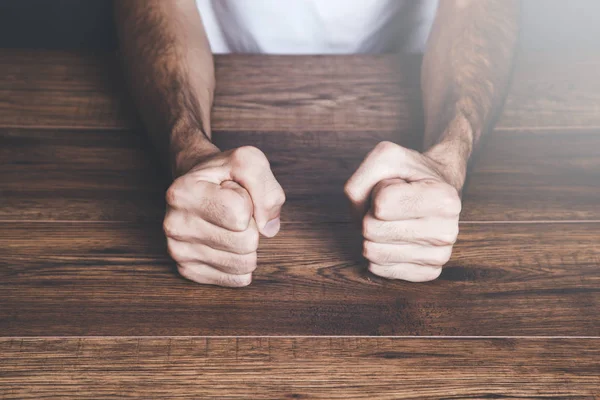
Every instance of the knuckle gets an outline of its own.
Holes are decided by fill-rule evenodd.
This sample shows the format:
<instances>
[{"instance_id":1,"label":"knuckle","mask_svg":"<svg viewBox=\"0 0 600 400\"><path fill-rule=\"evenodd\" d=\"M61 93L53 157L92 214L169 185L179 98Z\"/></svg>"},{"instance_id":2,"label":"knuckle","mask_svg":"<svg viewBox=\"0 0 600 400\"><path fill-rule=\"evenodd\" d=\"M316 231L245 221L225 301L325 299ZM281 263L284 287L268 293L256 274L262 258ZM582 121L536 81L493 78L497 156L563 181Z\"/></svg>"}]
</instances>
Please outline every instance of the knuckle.
<instances>
[{"instance_id":1,"label":"knuckle","mask_svg":"<svg viewBox=\"0 0 600 400\"><path fill-rule=\"evenodd\" d=\"M392 254L388 252L384 251L379 251L376 255L376 259L377 263L383 265L390 264L392 259Z\"/></svg>"},{"instance_id":2,"label":"knuckle","mask_svg":"<svg viewBox=\"0 0 600 400\"><path fill-rule=\"evenodd\" d=\"M171 215L167 215L163 221L163 230L165 234L168 238L175 238L180 237L180 233L181 231L179 226L177 222L173 216Z\"/></svg>"},{"instance_id":3,"label":"knuckle","mask_svg":"<svg viewBox=\"0 0 600 400\"><path fill-rule=\"evenodd\" d=\"M448 233L439 233L437 237L432 240L433 244L439 246L444 246L453 245L456 239L450 234Z\"/></svg>"},{"instance_id":4,"label":"knuckle","mask_svg":"<svg viewBox=\"0 0 600 400\"><path fill-rule=\"evenodd\" d=\"M382 141L377 144L373 150L373 153L377 155L381 155L388 154L394 152L395 152L399 149L398 145L392 142L388 141Z\"/></svg>"},{"instance_id":5,"label":"knuckle","mask_svg":"<svg viewBox=\"0 0 600 400\"><path fill-rule=\"evenodd\" d=\"M425 282L432 281L438 278L442 271L442 267L431 267L419 267L419 269L415 271L415 273L402 279L404 279L413 282Z\"/></svg>"},{"instance_id":6,"label":"knuckle","mask_svg":"<svg viewBox=\"0 0 600 400\"><path fill-rule=\"evenodd\" d=\"M441 261L442 261L442 265L446 264L449 260L450 261L452 255L453 249L451 246L448 246L448 247L444 249Z\"/></svg>"},{"instance_id":7,"label":"knuckle","mask_svg":"<svg viewBox=\"0 0 600 400\"><path fill-rule=\"evenodd\" d=\"M218 278L217 285L221 286L230 287L242 287L247 286L251 283L252 279L251 274L241 275L223 274Z\"/></svg>"},{"instance_id":8,"label":"knuckle","mask_svg":"<svg viewBox=\"0 0 600 400\"><path fill-rule=\"evenodd\" d=\"M248 229L242 233L243 235L239 245L239 251L243 254L247 254L255 252L258 248L259 242L259 232L255 229Z\"/></svg>"},{"instance_id":9,"label":"knuckle","mask_svg":"<svg viewBox=\"0 0 600 400\"><path fill-rule=\"evenodd\" d=\"M253 146L243 146L233 150L231 156L233 162L237 165L242 166L246 166L250 165L254 167L265 168L271 168L268 160L264 153L259 149Z\"/></svg>"},{"instance_id":10,"label":"knuckle","mask_svg":"<svg viewBox=\"0 0 600 400\"><path fill-rule=\"evenodd\" d=\"M195 281L193 274L190 267L189 267L184 264L178 264L177 266L178 272L181 276L189 280L191 280Z\"/></svg>"},{"instance_id":11,"label":"knuckle","mask_svg":"<svg viewBox=\"0 0 600 400\"><path fill-rule=\"evenodd\" d=\"M364 241L363 242L363 255L367 260L371 260L374 256L373 242L366 240Z\"/></svg>"},{"instance_id":12,"label":"knuckle","mask_svg":"<svg viewBox=\"0 0 600 400\"><path fill-rule=\"evenodd\" d=\"M345 184L344 189L344 193L347 198L353 203L357 203L359 200L359 195L355 189L354 185L349 181Z\"/></svg>"},{"instance_id":13,"label":"knuckle","mask_svg":"<svg viewBox=\"0 0 600 400\"><path fill-rule=\"evenodd\" d=\"M459 216L462 209L462 204L459 196L457 191L452 187L448 185L445 185L440 196L440 205L445 214L449 216Z\"/></svg>"},{"instance_id":14,"label":"knuckle","mask_svg":"<svg viewBox=\"0 0 600 400\"><path fill-rule=\"evenodd\" d=\"M396 279L395 276L397 273L395 272L395 268L392 266L382 266L371 262L368 267L369 271L375 275L388 279Z\"/></svg>"},{"instance_id":15,"label":"knuckle","mask_svg":"<svg viewBox=\"0 0 600 400\"><path fill-rule=\"evenodd\" d=\"M268 209L272 209L281 207L285 203L286 199L285 195L282 190L278 188L279 189L275 190L268 195L265 200L265 207Z\"/></svg>"},{"instance_id":16,"label":"knuckle","mask_svg":"<svg viewBox=\"0 0 600 400\"><path fill-rule=\"evenodd\" d=\"M370 241L376 242L380 242L383 237L384 239L387 235L386 228L384 228L385 224L384 222L379 221L368 214L363 218L362 225L362 234L364 238Z\"/></svg>"},{"instance_id":17,"label":"knuckle","mask_svg":"<svg viewBox=\"0 0 600 400\"><path fill-rule=\"evenodd\" d=\"M440 228L436 236L430 239L430 244L438 246L451 246L455 244L458 238L459 228L458 223L455 223L446 227Z\"/></svg>"},{"instance_id":18,"label":"knuckle","mask_svg":"<svg viewBox=\"0 0 600 400\"><path fill-rule=\"evenodd\" d=\"M445 246L437 251L434 256L432 262L433 260L433 265L441 266L445 264L450 260L452 253L452 247L450 246Z\"/></svg>"},{"instance_id":19,"label":"knuckle","mask_svg":"<svg viewBox=\"0 0 600 400\"><path fill-rule=\"evenodd\" d=\"M258 230L254 229L252 229L248 231L250 236L249 240L250 246L253 251L257 251L259 244L259 240L260 236Z\"/></svg>"},{"instance_id":20,"label":"knuckle","mask_svg":"<svg viewBox=\"0 0 600 400\"><path fill-rule=\"evenodd\" d=\"M253 272L257 267L257 254L258 253L254 252L240 257L239 258L236 263L238 265L237 274L248 274Z\"/></svg>"},{"instance_id":21,"label":"knuckle","mask_svg":"<svg viewBox=\"0 0 600 400\"><path fill-rule=\"evenodd\" d=\"M379 268L376 267L373 263L369 263L368 268L369 271L375 275L380 276L381 276L380 273Z\"/></svg>"},{"instance_id":22,"label":"knuckle","mask_svg":"<svg viewBox=\"0 0 600 400\"><path fill-rule=\"evenodd\" d=\"M233 255L228 262L227 271L232 274L241 275L252 273L256 269L257 265L257 252L243 255Z\"/></svg>"},{"instance_id":23,"label":"knuckle","mask_svg":"<svg viewBox=\"0 0 600 400\"><path fill-rule=\"evenodd\" d=\"M436 279L441 275L442 269L443 268L428 268L426 272L423 273L423 281L431 281Z\"/></svg>"},{"instance_id":24,"label":"knuckle","mask_svg":"<svg viewBox=\"0 0 600 400\"><path fill-rule=\"evenodd\" d=\"M435 280L442 273L442 269L443 268L413 265L410 269L403 268L399 268L396 266L383 266L370 264L369 269L372 273L387 279L398 280L402 280L412 282L425 282Z\"/></svg>"},{"instance_id":25,"label":"knuckle","mask_svg":"<svg viewBox=\"0 0 600 400\"><path fill-rule=\"evenodd\" d=\"M182 198L184 188L183 187L182 179L178 177L178 179L174 181L166 191L166 203L172 206L176 206L180 203L180 199Z\"/></svg>"},{"instance_id":26,"label":"knuckle","mask_svg":"<svg viewBox=\"0 0 600 400\"><path fill-rule=\"evenodd\" d=\"M402 162L411 158L415 155L413 154L415 153L419 154L413 150L405 148L395 143L388 141L383 141L378 143L368 156L378 158L382 158L386 160L392 160L395 162Z\"/></svg>"},{"instance_id":27,"label":"knuckle","mask_svg":"<svg viewBox=\"0 0 600 400\"><path fill-rule=\"evenodd\" d=\"M240 194L232 190L228 190L225 198L223 202L223 205L232 222L234 229L239 230L243 230L247 228L252 214L252 204Z\"/></svg>"},{"instance_id":28,"label":"knuckle","mask_svg":"<svg viewBox=\"0 0 600 400\"><path fill-rule=\"evenodd\" d=\"M172 259L176 261L180 260L182 258L182 254L181 245L177 242L170 239L168 239L167 242L167 250Z\"/></svg>"},{"instance_id":29,"label":"knuckle","mask_svg":"<svg viewBox=\"0 0 600 400\"><path fill-rule=\"evenodd\" d=\"M459 230L459 226L457 222L456 224L452 224L447 233L444 235L443 240L447 245L454 245L456 242L458 238Z\"/></svg>"},{"instance_id":30,"label":"knuckle","mask_svg":"<svg viewBox=\"0 0 600 400\"><path fill-rule=\"evenodd\" d=\"M380 247L377 243L369 241L364 241L363 248L363 254L366 259L372 262L380 265L384 265L388 263L391 258L391 254Z\"/></svg>"},{"instance_id":31,"label":"knuckle","mask_svg":"<svg viewBox=\"0 0 600 400\"><path fill-rule=\"evenodd\" d=\"M250 217L246 217L238 214L239 215L234 215L232 216L231 229L235 231L242 231L247 228L249 223Z\"/></svg>"},{"instance_id":32,"label":"knuckle","mask_svg":"<svg viewBox=\"0 0 600 400\"><path fill-rule=\"evenodd\" d=\"M460 231L460 227L458 221L452 225L452 232L451 230L452 238L452 243L450 244L454 245L457 242Z\"/></svg>"},{"instance_id":33,"label":"knuckle","mask_svg":"<svg viewBox=\"0 0 600 400\"><path fill-rule=\"evenodd\" d=\"M375 218L382 219L386 218L387 211L393 204L393 191L390 185L379 190L373 200L373 213Z\"/></svg>"},{"instance_id":34,"label":"knuckle","mask_svg":"<svg viewBox=\"0 0 600 400\"><path fill-rule=\"evenodd\" d=\"M372 238L373 228L373 224L369 217L364 217L362 221L362 236L367 239L368 239Z\"/></svg>"},{"instance_id":35,"label":"knuckle","mask_svg":"<svg viewBox=\"0 0 600 400\"><path fill-rule=\"evenodd\" d=\"M274 206L279 207L283 206L285 204L286 200L286 196L283 190L282 189L278 189L275 195L273 196Z\"/></svg>"}]
</instances>

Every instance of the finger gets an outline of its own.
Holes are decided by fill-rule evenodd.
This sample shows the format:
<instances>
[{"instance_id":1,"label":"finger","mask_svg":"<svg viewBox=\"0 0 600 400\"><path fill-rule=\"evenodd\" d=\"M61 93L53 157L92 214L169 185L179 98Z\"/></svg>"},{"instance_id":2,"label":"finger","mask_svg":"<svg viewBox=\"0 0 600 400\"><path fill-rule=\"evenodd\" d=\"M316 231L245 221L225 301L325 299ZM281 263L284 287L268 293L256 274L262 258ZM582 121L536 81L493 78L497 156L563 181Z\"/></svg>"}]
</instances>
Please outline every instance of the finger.
<instances>
[{"instance_id":1,"label":"finger","mask_svg":"<svg viewBox=\"0 0 600 400\"><path fill-rule=\"evenodd\" d=\"M241 287L248 286L252 280L252 274L238 275L228 274L218 270L208 265L200 263L185 263L183 264L178 264L178 272L184 277L195 282L203 284L208 284L226 287Z\"/></svg>"},{"instance_id":2,"label":"finger","mask_svg":"<svg viewBox=\"0 0 600 400\"><path fill-rule=\"evenodd\" d=\"M173 239L180 241L203 244L215 249L238 254L247 254L255 252L258 248L259 236L256 224L252 218L247 230L240 232L234 232L215 225L192 214L177 210L169 209L165 217L163 228L167 237Z\"/></svg>"},{"instance_id":3,"label":"finger","mask_svg":"<svg viewBox=\"0 0 600 400\"><path fill-rule=\"evenodd\" d=\"M268 237L272 237L276 235L280 228L280 217L281 209L285 201L285 195L282 188L272 173L268 160L261 151L253 147L246 146L238 149L231 156L231 177L248 191L252 200L254 207L253 215L258 227L260 233Z\"/></svg>"},{"instance_id":4,"label":"finger","mask_svg":"<svg viewBox=\"0 0 600 400\"><path fill-rule=\"evenodd\" d=\"M202 168L188 175L199 179L219 184L228 180L232 180L238 183L249 192L253 205L253 215L258 225L260 233L268 237L276 236L280 228L280 215L282 206L285 201L285 194L271 171L269 162L263 152L253 146L245 146L219 154L205 162Z\"/></svg>"},{"instance_id":5,"label":"finger","mask_svg":"<svg viewBox=\"0 0 600 400\"><path fill-rule=\"evenodd\" d=\"M199 180L192 174L177 179L171 186L167 192L167 202L169 206L195 215L217 226L234 231L243 231L247 229L252 215L253 204L247 191L233 181L225 181L220 184Z\"/></svg>"},{"instance_id":6,"label":"finger","mask_svg":"<svg viewBox=\"0 0 600 400\"><path fill-rule=\"evenodd\" d=\"M425 266L407 263L405 264L398 264L391 266L383 266L371 263L369 265L369 271L376 275L380 276L387 279L397 279L412 282L424 282L436 279L442 273L442 267L437 267Z\"/></svg>"},{"instance_id":7,"label":"finger","mask_svg":"<svg viewBox=\"0 0 600 400\"><path fill-rule=\"evenodd\" d=\"M384 220L404 220L435 216L452 218L459 216L461 209L461 202L457 191L452 186L439 182L434 182L427 180L409 183L400 179L386 179L376 185L372 193L371 208L376 219Z\"/></svg>"},{"instance_id":8,"label":"finger","mask_svg":"<svg viewBox=\"0 0 600 400\"><path fill-rule=\"evenodd\" d=\"M215 249L203 244L184 242L168 238L168 249L171 256L177 263L201 263L206 264L218 269L223 272L230 274L241 275L251 273L257 268L257 252L242 255L223 251Z\"/></svg>"},{"instance_id":9,"label":"finger","mask_svg":"<svg viewBox=\"0 0 600 400\"><path fill-rule=\"evenodd\" d=\"M352 205L356 214L363 215L366 211L370 194L377 183L383 180L393 178L399 178L405 180L412 180L413 175L407 165L413 151L389 142L381 142L369 153L357 170L347 182L345 186L345 192Z\"/></svg>"},{"instance_id":10,"label":"finger","mask_svg":"<svg viewBox=\"0 0 600 400\"><path fill-rule=\"evenodd\" d=\"M387 244L374 242L365 240L363 244L363 256L368 260L373 263L384 266L407 263L428 266L442 266L448 262L452 253L452 246L427 246L411 244Z\"/></svg>"},{"instance_id":11,"label":"finger","mask_svg":"<svg viewBox=\"0 0 600 400\"><path fill-rule=\"evenodd\" d=\"M416 219L401 221L382 221L375 218L372 213L368 213L363 219L362 234L365 239L379 243L395 244L408 243L436 246L445 246L455 244L459 231L458 218L449 219L441 218L430 218Z\"/></svg>"},{"instance_id":12,"label":"finger","mask_svg":"<svg viewBox=\"0 0 600 400\"><path fill-rule=\"evenodd\" d=\"M221 219L228 226L221 226L227 229L241 231L248 229L251 220L253 216L253 203L250 194L240 185L233 181L223 181L220 186L223 190L220 191L220 200L224 207L225 211L224 215Z\"/></svg>"}]
</instances>

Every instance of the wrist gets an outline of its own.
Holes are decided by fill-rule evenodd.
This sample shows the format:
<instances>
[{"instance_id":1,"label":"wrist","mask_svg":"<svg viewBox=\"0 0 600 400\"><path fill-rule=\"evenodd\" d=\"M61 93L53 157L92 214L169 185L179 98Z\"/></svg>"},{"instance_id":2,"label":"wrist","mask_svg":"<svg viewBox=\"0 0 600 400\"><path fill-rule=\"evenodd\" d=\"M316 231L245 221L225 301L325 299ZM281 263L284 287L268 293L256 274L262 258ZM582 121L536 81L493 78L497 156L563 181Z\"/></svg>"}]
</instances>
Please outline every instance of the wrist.
<instances>
[{"instance_id":1,"label":"wrist","mask_svg":"<svg viewBox=\"0 0 600 400\"><path fill-rule=\"evenodd\" d=\"M171 136L170 154L171 156L171 167L173 178L176 178L187 173L195 166L204 160L213 155L220 152L219 148L213 144L201 130L197 129L184 132L173 132Z\"/></svg>"},{"instance_id":2,"label":"wrist","mask_svg":"<svg viewBox=\"0 0 600 400\"><path fill-rule=\"evenodd\" d=\"M466 179L466 175L468 162L468 157L465 156L452 145L443 142L434 146L429 150L425 154L435 165L438 172L445 181L452 186L459 192L461 192Z\"/></svg>"},{"instance_id":3,"label":"wrist","mask_svg":"<svg viewBox=\"0 0 600 400\"><path fill-rule=\"evenodd\" d=\"M460 192L465 182L468 163L473 149L473 132L471 127L466 118L458 116L448 126L438 142L429 148L425 153L427 157L434 161L437 166L440 173L447 182L453 186Z\"/></svg>"}]
</instances>

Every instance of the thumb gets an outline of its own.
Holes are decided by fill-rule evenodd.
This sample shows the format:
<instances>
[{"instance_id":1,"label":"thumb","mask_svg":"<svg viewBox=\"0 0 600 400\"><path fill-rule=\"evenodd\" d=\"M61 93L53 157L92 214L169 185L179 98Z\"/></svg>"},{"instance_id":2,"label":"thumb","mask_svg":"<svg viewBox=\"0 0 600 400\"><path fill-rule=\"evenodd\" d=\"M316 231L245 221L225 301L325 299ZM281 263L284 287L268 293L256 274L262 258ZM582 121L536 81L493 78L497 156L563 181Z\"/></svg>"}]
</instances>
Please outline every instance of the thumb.
<instances>
[{"instance_id":1,"label":"thumb","mask_svg":"<svg viewBox=\"0 0 600 400\"><path fill-rule=\"evenodd\" d=\"M418 157L416 152L402 147L390 142L381 142L369 153L357 170L346 183L344 190L346 195L350 201L356 215L364 216L368 209L372 191L380 182L396 178L408 182L412 181L419 172L419 168L415 168L415 157ZM384 186L394 182L385 182L380 189Z\"/></svg>"},{"instance_id":2,"label":"thumb","mask_svg":"<svg viewBox=\"0 0 600 400\"><path fill-rule=\"evenodd\" d=\"M281 209L285 201L285 195L282 188L271 171L269 163L265 155L257 148L248 146L237 149L232 155L230 177L247 190L253 202L253 214L260 233L267 237L272 237L276 235L280 228L280 219Z\"/></svg>"}]
</instances>

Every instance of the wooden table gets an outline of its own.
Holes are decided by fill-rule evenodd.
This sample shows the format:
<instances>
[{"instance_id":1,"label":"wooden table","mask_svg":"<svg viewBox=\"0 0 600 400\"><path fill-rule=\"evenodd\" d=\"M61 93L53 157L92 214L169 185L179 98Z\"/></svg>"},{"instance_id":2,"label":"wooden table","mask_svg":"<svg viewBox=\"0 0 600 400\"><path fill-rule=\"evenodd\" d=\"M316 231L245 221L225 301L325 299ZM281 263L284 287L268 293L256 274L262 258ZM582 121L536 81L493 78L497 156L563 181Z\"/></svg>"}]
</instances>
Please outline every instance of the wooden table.
<instances>
[{"instance_id":1,"label":"wooden table","mask_svg":"<svg viewBox=\"0 0 600 400\"><path fill-rule=\"evenodd\" d=\"M224 149L252 143L265 151L288 197L279 237L261 242L258 268L252 286L237 290L197 285L178 277L166 253L161 227L167 178L147 140L125 91L114 56L106 54L1 50L0 59L0 398L37 398L53 393L63 397L158 396L228 396L232 398L372 398L375 392L386 398L413 397L600 397L600 56L577 54L520 54L505 110L495 130L485 140L472 167L465 193L459 240L450 263L437 281L419 284L387 281L367 273L361 256L360 235L351 222L341 188L367 152L382 139L417 147L422 125L417 57L407 56L399 66L389 56L221 56L216 58L218 87L213 116L216 143Z\"/></svg>"}]
</instances>

